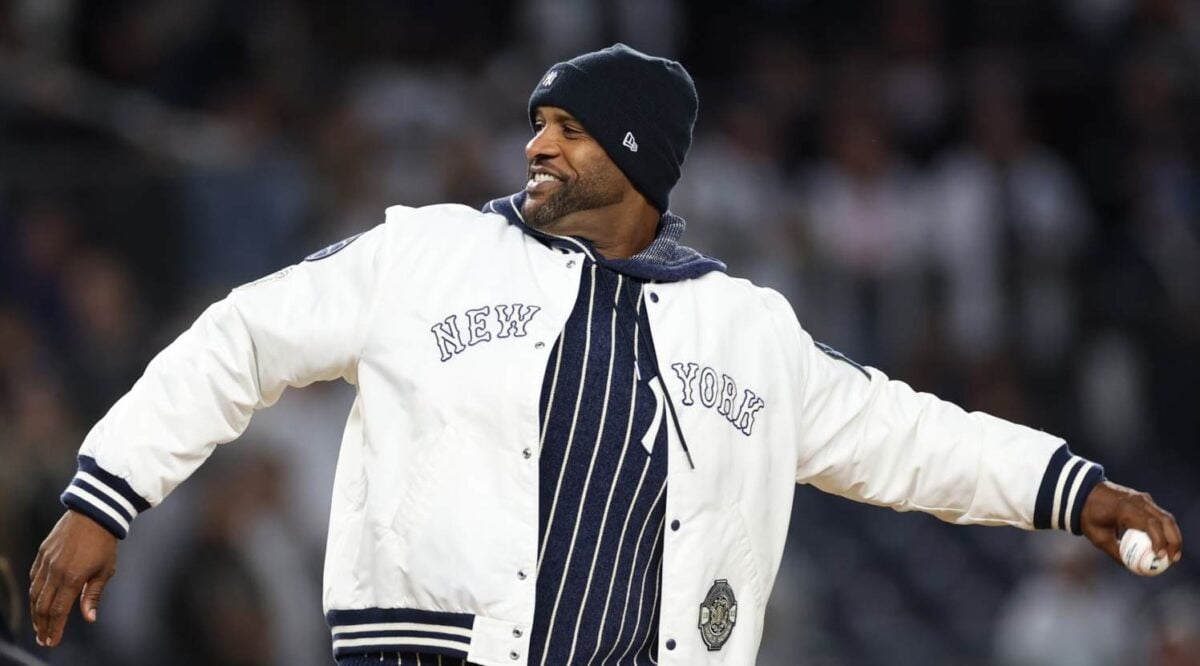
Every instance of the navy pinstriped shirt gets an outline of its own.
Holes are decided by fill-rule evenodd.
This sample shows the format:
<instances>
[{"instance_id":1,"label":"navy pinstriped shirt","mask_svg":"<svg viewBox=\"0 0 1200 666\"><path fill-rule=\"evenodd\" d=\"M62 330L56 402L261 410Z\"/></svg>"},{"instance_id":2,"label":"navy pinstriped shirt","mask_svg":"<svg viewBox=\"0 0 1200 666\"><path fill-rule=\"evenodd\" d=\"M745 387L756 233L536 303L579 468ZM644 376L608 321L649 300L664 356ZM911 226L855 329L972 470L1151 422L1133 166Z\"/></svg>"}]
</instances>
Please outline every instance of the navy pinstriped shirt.
<instances>
[{"instance_id":1,"label":"navy pinstriped shirt","mask_svg":"<svg viewBox=\"0 0 1200 666\"><path fill-rule=\"evenodd\" d=\"M530 651L530 666L573 664L656 664L658 615L667 468L667 416L657 388L642 300L646 291L642 282L586 260L575 306L551 354L541 396L542 435L540 465L539 554L535 612Z\"/></svg>"}]
</instances>

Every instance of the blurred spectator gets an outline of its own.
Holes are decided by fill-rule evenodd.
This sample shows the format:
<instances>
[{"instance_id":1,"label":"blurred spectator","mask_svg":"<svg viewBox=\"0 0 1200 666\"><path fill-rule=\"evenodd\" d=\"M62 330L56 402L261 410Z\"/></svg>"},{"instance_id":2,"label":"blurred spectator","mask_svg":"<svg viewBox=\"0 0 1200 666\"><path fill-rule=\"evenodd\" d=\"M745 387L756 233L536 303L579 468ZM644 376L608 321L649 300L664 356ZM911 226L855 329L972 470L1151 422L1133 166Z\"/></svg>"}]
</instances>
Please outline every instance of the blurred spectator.
<instances>
[{"instance_id":1,"label":"blurred spectator","mask_svg":"<svg viewBox=\"0 0 1200 666\"><path fill-rule=\"evenodd\" d=\"M203 512L197 519L197 531L181 557L172 563L160 597L166 632L161 649L171 653L172 663L200 666L240 666L282 664L319 664L326 660L316 658L322 632L320 617L297 617L294 609L316 610L304 597L317 593L313 573L295 551L295 538L286 526L283 470L272 457L253 452L229 453L215 471L207 471L194 481L201 486Z\"/></svg>"},{"instance_id":2,"label":"blurred spectator","mask_svg":"<svg viewBox=\"0 0 1200 666\"><path fill-rule=\"evenodd\" d=\"M187 555L176 562L165 589L163 614L167 619L168 634L164 643L172 653L169 660L185 666L246 666L272 664L275 646L271 640L272 620L268 613L261 586L239 550L245 521L253 519L262 502L268 501L248 472L239 472L209 488L204 501L205 513L200 517L199 534L186 550Z\"/></svg>"},{"instance_id":3,"label":"blurred spectator","mask_svg":"<svg viewBox=\"0 0 1200 666\"><path fill-rule=\"evenodd\" d=\"M952 97L951 83L946 69L941 61L943 34L942 18L933 0L893 0L887 3L888 13L884 48L888 57L883 92L891 126L899 142L908 153L922 159L928 158L946 130Z\"/></svg>"},{"instance_id":4,"label":"blurred spectator","mask_svg":"<svg viewBox=\"0 0 1200 666\"><path fill-rule=\"evenodd\" d=\"M906 362L925 322L924 269L928 247L928 191L922 178L895 149L875 97L879 72L870 62L853 62L844 70L831 106L826 110L826 139L829 156L808 173L804 183L804 218L814 266L806 299L816 310L809 313L806 324L823 338L832 340L846 353L893 371Z\"/></svg>"},{"instance_id":5,"label":"blurred spectator","mask_svg":"<svg viewBox=\"0 0 1200 666\"><path fill-rule=\"evenodd\" d=\"M1152 624L1149 666L1200 666L1200 591L1193 587L1181 587L1164 592L1150 601L1150 616Z\"/></svg>"},{"instance_id":6,"label":"blurred spectator","mask_svg":"<svg viewBox=\"0 0 1200 666\"><path fill-rule=\"evenodd\" d=\"M383 180L377 169L384 147L377 133L355 113L350 104L342 102L330 107L320 121L314 136L314 172L316 192L314 198L317 210L313 248L323 247L377 224L382 218L382 212L390 203Z\"/></svg>"},{"instance_id":7,"label":"blurred spectator","mask_svg":"<svg viewBox=\"0 0 1200 666\"><path fill-rule=\"evenodd\" d=\"M783 232L785 186L779 166L779 137L783 130L772 115L772 109L755 99L733 101L724 109L712 109L718 118L719 132L698 137L690 153L681 180L672 193L672 208L688 222L687 238L699 251L727 257L735 263L733 270L748 277L786 286L798 262ZM750 257L756 260L737 266L738 259Z\"/></svg>"},{"instance_id":8,"label":"blurred spectator","mask_svg":"<svg viewBox=\"0 0 1200 666\"><path fill-rule=\"evenodd\" d=\"M1102 331L1084 342L1080 363L1078 392L1087 441L1104 452L1103 459L1112 464L1127 462L1142 449L1142 443L1148 440L1149 425L1146 421L1147 406L1145 402L1145 355L1129 337L1116 331Z\"/></svg>"},{"instance_id":9,"label":"blurred spectator","mask_svg":"<svg viewBox=\"0 0 1200 666\"><path fill-rule=\"evenodd\" d=\"M63 299L66 303L72 334L67 371L72 380L73 396L83 421L92 422L102 416L111 404L106 396L117 395L129 389L140 375L149 358L145 346L148 339L144 308L135 290L133 279L125 265L115 258L102 252L82 252L71 261L62 281Z\"/></svg>"},{"instance_id":10,"label":"blurred spectator","mask_svg":"<svg viewBox=\"0 0 1200 666\"><path fill-rule=\"evenodd\" d=\"M69 328L63 293L63 282L67 266L80 243L78 225L71 211L61 204L45 200L34 200L19 209L15 217L13 245L17 255L7 269L11 298L33 319L43 335L47 336L52 344L60 346L66 345Z\"/></svg>"},{"instance_id":11,"label":"blurred spectator","mask_svg":"<svg viewBox=\"0 0 1200 666\"><path fill-rule=\"evenodd\" d=\"M464 165L451 165L458 157L454 144L464 136L463 131L476 122L465 92L467 83L461 73L448 69L404 67L376 64L363 70L347 90L350 119L377 144L371 152L372 161L366 174L368 186L379 191L389 205L400 202L416 206L444 202L451 185L473 191L473 186L449 183L446 179L448 168L462 169ZM472 154L463 155L465 165L470 163ZM410 99L425 100L420 104L407 104Z\"/></svg>"},{"instance_id":12,"label":"blurred spectator","mask_svg":"<svg viewBox=\"0 0 1200 666\"><path fill-rule=\"evenodd\" d=\"M536 43L535 52L538 61L547 65L568 59L579 53L588 51L603 41L604 22L602 18L606 3L596 0L531 0L524 3L521 19L523 30L527 38Z\"/></svg>"},{"instance_id":13,"label":"blurred spectator","mask_svg":"<svg viewBox=\"0 0 1200 666\"><path fill-rule=\"evenodd\" d=\"M69 45L68 30L74 3L70 0L15 0L8 3L13 37L25 53L45 62L60 59L67 55Z\"/></svg>"},{"instance_id":14,"label":"blurred spectator","mask_svg":"<svg viewBox=\"0 0 1200 666\"><path fill-rule=\"evenodd\" d=\"M27 571L37 547L61 514L61 507L54 501L68 480L82 433L75 427L74 416L61 387L50 373L41 368L36 374L24 374L10 378L13 389L9 403L0 418L0 457L6 463L0 466L0 497L8 496L12 500L0 504L0 524L6 528L6 533L0 536L0 545L15 555L14 565L22 572Z\"/></svg>"},{"instance_id":15,"label":"blurred spectator","mask_svg":"<svg viewBox=\"0 0 1200 666\"><path fill-rule=\"evenodd\" d=\"M31 323L20 311L0 306L0 404L6 407L12 404L14 394L19 388L17 380L35 373L39 368L39 360L46 350L42 349L35 329ZM0 415L11 417L5 409L0 409Z\"/></svg>"},{"instance_id":16,"label":"blurred spectator","mask_svg":"<svg viewBox=\"0 0 1200 666\"><path fill-rule=\"evenodd\" d=\"M771 600L773 612L768 615L764 633L768 638L758 656L760 663L784 664L799 663L808 666L839 666L845 662L837 658L837 651L833 644L836 640L825 628L820 616L824 613L823 609L829 602L829 582L807 554L798 549L785 556Z\"/></svg>"},{"instance_id":17,"label":"blurred spectator","mask_svg":"<svg viewBox=\"0 0 1200 666\"><path fill-rule=\"evenodd\" d=\"M7 559L0 555L0 666L37 666L42 663L17 647L15 641L21 619L21 595L16 585L16 580Z\"/></svg>"},{"instance_id":18,"label":"blurred spectator","mask_svg":"<svg viewBox=\"0 0 1200 666\"><path fill-rule=\"evenodd\" d=\"M1090 231L1090 216L1079 186L1066 164L1032 136L1015 65L1008 60L984 58L969 72L970 134L968 143L949 152L942 160L938 190L940 207L934 249L947 283L947 324L953 349L960 358L980 360L1008 354L1038 369L1063 362L1077 328L1076 302L1072 295L1072 271Z\"/></svg>"},{"instance_id":19,"label":"blurred spectator","mask_svg":"<svg viewBox=\"0 0 1200 666\"><path fill-rule=\"evenodd\" d=\"M1170 307L1192 324L1195 330L1200 330L1200 242L1200 173L1196 166L1196 158L1186 142L1188 128L1182 119L1184 87L1189 78L1173 70L1160 52L1134 52L1124 64L1121 85L1123 112L1135 138L1126 174L1132 184L1133 239L1154 270ZM1193 73L1191 85L1200 85L1200 74Z\"/></svg>"},{"instance_id":20,"label":"blurred spectator","mask_svg":"<svg viewBox=\"0 0 1200 666\"><path fill-rule=\"evenodd\" d=\"M1111 37L1131 12L1137 0L1061 0L1065 15L1079 33L1089 40L1103 42Z\"/></svg>"},{"instance_id":21,"label":"blurred spectator","mask_svg":"<svg viewBox=\"0 0 1200 666\"><path fill-rule=\"evenodd\" d=\"M806 50L786 31L772 32L765 34L748 46L750 50L741 69L739 86L743 86L746 92L738 92L730 97L753 100L754 123L760 127L758 133L767 140L761 148L775 161L777 166L789 171L811 159L811 153L819 140L817 136L821 107L820 69Z\"/></svg>"},{"instance_id":22,"label":"blurred spectator","mask_svg":"<svg viewBox=\"0 0 1200 666\"><path fill-rule=\"evenodd\" d=\"M1195 352L1200 340L1200 170L1197 166L1196 128L1193 122L1200 107L1200 70L1181 68L1157 48L1141 47L1132 50L1119 68L1120 115L1128 132L1127 157L1122 173L1128 205L1128 221L1112 233L1112 239L1104 249L1100 300L1105 314L1132 329L1146 342L1147 392L1153 436L1167 440L1193 438L1200 427L1200 411L1193 409L1191 397L1200 392L1200 355ZM1200 452L1185 446L1178 453L1200 464Z\"/></svg>"},{"instance_id":23,"label":"blurred spectator","mask_svg":"<svg viewBox=\"0 0 1200 666\"><path fill-rule=\"evenodd\" d=\"M314 575L319 574L328 526L334 475L343 429L355 396L351 387L343 384L318 384L301 391L289 391L270 409L256 415L243 437L259 451L277 461L282 473L281 488L283 502L280 513L281 522L303 544L297 555L303 557Z\"/></svg>"},{"instance_id":24,"label":"blurred spectator","mask_svg":"<svg viewBox=\"0 0 1200 666\"><path fill-rule=\"evenodd\" d=\"M682 4L679 0L619 0L614 3L601 3L614 13L615 34L603 41L620 41L634 45L643 52L659 54L664 57L678 58L678 46L684 27Z\"/></svg>"},{"instance_id":25,"label":"blurred spectator","mask_svg":"<svg viewBox=\"0 0 1200 666\"><path fill-rule=\"evenodd\" d=\"M1029 542L1034 550L1031 564L1038 570L1021 583L1001 611L995 641L997 659L1000 666L1120 666L1148 663L1145 644L1149 628L1138 614L1138 605L1112 577L1103 556L1086 541L1056 532Z\"/></svg>"},{"instance_id":26,"label":"blurred spectator","mask_svg":"<svg viewBox=\"0 0 1200 666\"><path fill-rule=\"evenodd\" d=\"M232 284L245 283L294 262L299 254L299 235L307 220L310 186L308 166L282 133L280 114L285 113L275 92L260 82L246 82L220 94L215 106L219 117L233 130L236 150L229 164L195 167L184 182L185 218L193 283L203 294L218 295Z\"/></svg>"}]
</instances>

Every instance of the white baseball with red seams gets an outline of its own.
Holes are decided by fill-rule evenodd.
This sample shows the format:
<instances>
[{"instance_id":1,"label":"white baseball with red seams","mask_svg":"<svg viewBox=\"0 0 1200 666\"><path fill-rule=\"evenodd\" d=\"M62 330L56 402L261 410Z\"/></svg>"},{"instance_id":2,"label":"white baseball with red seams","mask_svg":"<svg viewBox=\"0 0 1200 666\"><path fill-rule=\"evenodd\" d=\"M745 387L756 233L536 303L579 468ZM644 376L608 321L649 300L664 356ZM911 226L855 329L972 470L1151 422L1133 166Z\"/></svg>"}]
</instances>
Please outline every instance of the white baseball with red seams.
<instances>
[{"instance_id":1,"label":"white baseball with red seams","mask_svg":"<svg viewBox=\"0 0 1200 666\"><path fill-rule=\"evenodd\" d=\"M1122 561L1128 569L1138 575L1145 576L1156 576L1166 571L1170 564L1169 558L1160 558L1155 555L1150 537L1144 531L1133 529L1127 529L1121 539L1119 550Z\"/></svg>"}]
</instances>

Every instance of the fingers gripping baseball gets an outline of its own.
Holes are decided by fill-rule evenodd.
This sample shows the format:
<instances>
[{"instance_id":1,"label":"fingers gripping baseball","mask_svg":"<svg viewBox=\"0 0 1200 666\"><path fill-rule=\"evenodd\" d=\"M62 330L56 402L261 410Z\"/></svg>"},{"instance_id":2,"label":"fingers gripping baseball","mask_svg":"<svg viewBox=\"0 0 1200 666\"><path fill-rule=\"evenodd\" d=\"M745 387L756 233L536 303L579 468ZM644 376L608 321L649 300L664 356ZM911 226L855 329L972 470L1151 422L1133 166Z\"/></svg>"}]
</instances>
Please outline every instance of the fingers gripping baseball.
<instances>
[{"instance_id":1,"label":"fingers gripping baseball","mask_svg":"<svg viewBox=\"0 0 1200 666\"><path fill-rule=\"evenodd\" d=\"M1149 494L1105 481L1095 487L1084 505L1081 521L1084 534L1096 546L1118 562L1123 562L1119 550L1120 538L1126 530L1134 529L1144 531L1150 538L1154 553L1170 562L1177 562L1182 556L1183 542L1181 533L1173 516L1155 503Z\"/></svg>"},{"instance_id":2,"label":"fingers gripping baseball","mask_svg":"<svg viewBox=\"0 0 1200 666\"><path fill-rule=\"evenodd\" d=\"M96 621L100 598L105 585L115 572L117 541L108 531L87 517L72 511L66 511L41 546L31 572L30 607L33 624L38 643L52 648L61 641L69 613L77 598L81 600L81 612L88 621Z\"/></svg>"}]
</instances>

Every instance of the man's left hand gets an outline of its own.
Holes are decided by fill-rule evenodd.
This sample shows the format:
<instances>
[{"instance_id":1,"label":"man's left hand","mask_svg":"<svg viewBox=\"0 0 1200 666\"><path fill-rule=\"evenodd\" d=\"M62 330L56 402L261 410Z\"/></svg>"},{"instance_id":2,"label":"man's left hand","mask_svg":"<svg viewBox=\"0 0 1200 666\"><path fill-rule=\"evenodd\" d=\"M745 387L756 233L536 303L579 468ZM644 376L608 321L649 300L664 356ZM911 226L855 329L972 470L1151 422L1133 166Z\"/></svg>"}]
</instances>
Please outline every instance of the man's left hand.
<instances>
[{"instance_id":1,"label":"man's left hand","mask_svg":"<svg viewBox=\"0 0 1200 666\"><path fill-rule=\"evenodd\" d=\"M1103 481L1095 486L1089 495L1082 510L1081 527L1084 534L1095 546L1120 563L1119 543L1121 535L1128 529L1138 529L1149 535L1156 556L1169 558L1170 563L1178 562L1182 555L1182 536L1174 517L1156 504L1148 494L1107 481Z\"/></svg>"}]
</instances>

